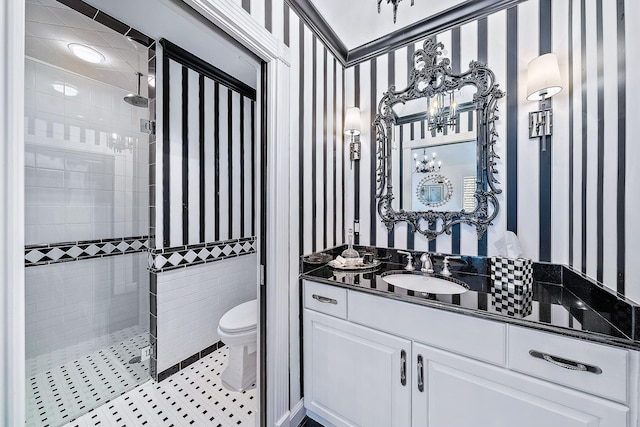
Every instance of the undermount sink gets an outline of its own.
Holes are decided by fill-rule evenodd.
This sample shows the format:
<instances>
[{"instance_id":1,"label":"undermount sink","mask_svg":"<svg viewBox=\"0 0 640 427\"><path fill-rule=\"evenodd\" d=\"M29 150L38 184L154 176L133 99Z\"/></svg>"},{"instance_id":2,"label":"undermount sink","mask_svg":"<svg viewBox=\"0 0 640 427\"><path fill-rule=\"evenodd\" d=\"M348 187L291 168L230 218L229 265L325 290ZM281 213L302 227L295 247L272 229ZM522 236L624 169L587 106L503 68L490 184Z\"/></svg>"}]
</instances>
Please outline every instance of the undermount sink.
<instances>
[{"instance_id":1,"label":"undermount sink","mask_svg":"<svg viewBox=\"0 0 640 427\"><path fill-rule=\"evenodd\" d=\"M467 292L468 288L464 283L454 279L442 277L438 277L416 273L392 273L394 274L383 275L382 279L386 282L394 286L414 291L433 294L444 294L448 295L461 294Z\"/></svg>"}]
</instances>

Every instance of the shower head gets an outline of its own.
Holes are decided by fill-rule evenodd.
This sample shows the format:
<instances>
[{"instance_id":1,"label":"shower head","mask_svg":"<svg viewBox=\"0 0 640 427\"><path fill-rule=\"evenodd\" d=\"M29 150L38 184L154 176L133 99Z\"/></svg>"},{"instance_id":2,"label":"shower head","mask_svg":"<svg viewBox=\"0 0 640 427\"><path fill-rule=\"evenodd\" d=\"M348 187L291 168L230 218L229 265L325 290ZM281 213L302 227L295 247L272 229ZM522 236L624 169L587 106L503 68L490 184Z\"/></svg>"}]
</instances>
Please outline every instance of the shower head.
<instances>
[{"instance_id":1,"label":"shower head","mask_svg":"<svg viewBox=\"0 0 640 427\"><path fill-rule=\"evenodd\" d=\"M148 106L148 99L140 95L140 83L142 75L141 73L137 72L138 80L138 87L137 94L130 93L124 97L124 101L134 106L138 107L147 108Z\"/></svg>"},{"instance_id":2,"label":"shower head","mask_svg":"<svg viewBox=\"0 0 640 427\"><path fill-rule=\"evenodd\" d=\"M124 97L124 101L134 106L138 107L147 108L148 106L148 99L142 96L134 94L128 94L128 95Z\"/></svg>"}]
</instances>

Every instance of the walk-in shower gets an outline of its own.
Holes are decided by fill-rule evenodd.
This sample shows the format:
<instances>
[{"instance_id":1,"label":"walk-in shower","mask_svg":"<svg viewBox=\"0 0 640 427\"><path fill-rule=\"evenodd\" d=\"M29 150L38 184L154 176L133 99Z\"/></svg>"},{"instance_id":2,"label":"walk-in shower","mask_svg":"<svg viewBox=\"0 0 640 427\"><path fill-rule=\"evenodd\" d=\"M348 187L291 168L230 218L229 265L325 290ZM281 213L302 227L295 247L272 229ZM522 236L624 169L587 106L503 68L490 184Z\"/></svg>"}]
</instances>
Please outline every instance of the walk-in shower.
<instances>
[{"instance_id":1,"label":"walk-in shower","mask_svg":"<svg viewBox=\"0 0 640 427\"><path fill-rule=\"evenodd\" d=\"M25 116L25 229L27 426L52 426L61 425L148 379L148 362L141 356L149 343L149 274L147 270L149 136L140 131L140 121L149 119L150 110L131 106L148 106L147 87L140 87L140 79L148 73L148 48L59 3L33 0L26 3ZM84 58L78 46L86 46Z\"/></svg>"}]
</instances>

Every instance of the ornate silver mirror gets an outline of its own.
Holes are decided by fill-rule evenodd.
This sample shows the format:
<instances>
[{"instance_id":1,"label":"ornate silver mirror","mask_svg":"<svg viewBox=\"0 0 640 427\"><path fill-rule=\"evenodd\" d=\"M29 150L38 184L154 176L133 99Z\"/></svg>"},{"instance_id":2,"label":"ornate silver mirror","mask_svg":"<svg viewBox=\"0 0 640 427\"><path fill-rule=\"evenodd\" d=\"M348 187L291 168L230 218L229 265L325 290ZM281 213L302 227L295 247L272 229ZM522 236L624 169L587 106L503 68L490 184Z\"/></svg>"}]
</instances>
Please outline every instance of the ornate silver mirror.
<instances>
[{"instance_id":1,"label":"ornate silver mirror","mask_svg":"<svg viewBox=\"0 0 640 427\"><path fill-rule=\"evenodd\" d=\"M408 87L397 91L393 84L380 100L374 123L376 131L378 166L377 171L377 185L378 211L383 222L390 230L396 222L405 221L430 240L443 233L451 234L453 224L464 223L475 226L479 240L500 210L496 196L500 191L496 177L494 144L497 134L495 126L498 99L505 95L495 82L494 73L484 64L472 60L467 71L460 74L453 74L448 57L438 60L444 45L428 38L421 49L414 53L414 68L410 71ZM407 134L410 128L415 137L409 138Z\"/></svg>"}]
</instances>

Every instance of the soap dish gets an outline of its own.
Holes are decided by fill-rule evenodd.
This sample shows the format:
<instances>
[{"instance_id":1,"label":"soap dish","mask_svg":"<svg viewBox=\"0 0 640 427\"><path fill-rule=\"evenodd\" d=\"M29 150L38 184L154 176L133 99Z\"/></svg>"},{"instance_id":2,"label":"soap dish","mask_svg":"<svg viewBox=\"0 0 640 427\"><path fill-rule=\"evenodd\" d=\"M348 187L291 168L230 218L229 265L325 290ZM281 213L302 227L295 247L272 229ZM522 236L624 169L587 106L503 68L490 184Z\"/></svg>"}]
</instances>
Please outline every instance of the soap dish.
<instances>
[{"instance_id":1,"label":"soap dish","mask_svg":"<svg viewBox=\"0 0 640 427\"><path fill-rule=\"evenodd\" d=\"M350 271L354 271L372 269L378 267L381 263L378 259L370 263L363 263L351 265L344 265L339 263L335 260L332 260L327 263L331 268L339 270Z\"/></svg>"},{"instance_id":2,"label":"soap dish","mask_svg":"<svg viewBox=\"0 0 640 427\"><path fill-rule=\"evenodd\" d=\"M325 253L314 253L303 257L303 262L310 264L324 264L331 260L332 258L333 257L329 254Z\"/></svg>"}]
</instances>

